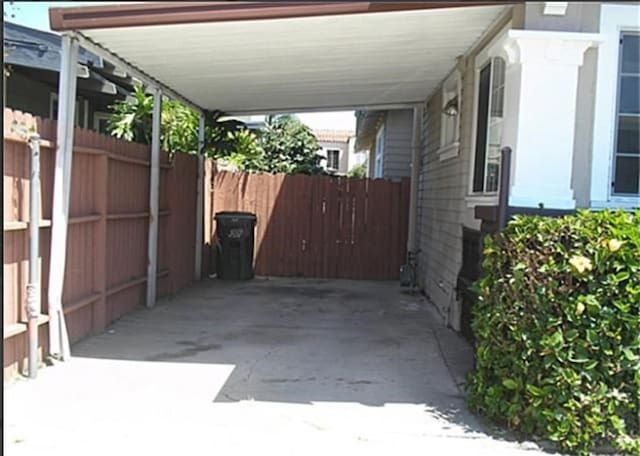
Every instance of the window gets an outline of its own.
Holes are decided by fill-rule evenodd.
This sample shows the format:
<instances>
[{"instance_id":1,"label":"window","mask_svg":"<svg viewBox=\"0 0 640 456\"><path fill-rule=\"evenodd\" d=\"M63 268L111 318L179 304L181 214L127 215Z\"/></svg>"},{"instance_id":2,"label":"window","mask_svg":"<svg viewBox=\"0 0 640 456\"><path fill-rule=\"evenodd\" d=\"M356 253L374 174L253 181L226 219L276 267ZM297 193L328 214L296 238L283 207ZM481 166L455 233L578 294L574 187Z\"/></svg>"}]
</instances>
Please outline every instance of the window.
<instances>
[{"instance_id":1,"label":"window","mask_svg":"<svg viewBox=\"0 0 640 456\"><path fill-rule=\"evenodd\" d=\"M640 34L634 33L622 33L620 41L620 60L618 70L618 95L616 117L616 136L614 146L614 169L612 187L614 195L637 195L640 191Z\"/></svg>"},{"instance_id":2,"label":"window","mask_svg":"<svg viewBox=\"0 0 640 456\"><path fill-rule=\"evenodd\" d=\"M475 157L473 173L472 192L477 193L494 193L498 191L501 155L500 151L501 147L503 124L504 89L505 75L505 63L503 59L498 57L493 57L488 63L481 68L479 73L478 90Z\"/></svg>"},{"instance_id":3,"label":"window","mask_svg":"<svg viewBox=\"0 0 640 456\"><path fill-rule=\"evenodd\" d=\"M49 118L53 120L57 120L58 112L58 94L56 93L50 92L50 103ZM80 104L79 100L76 100L75 110L74 115L74 123L76 127L82 127L80 120Z\"/></svg>"},{"instance_id":4,"label":"window","mask_svg":"<svg viewBox=\"0 0 640 456\"><path fill-rule=\"evenodd\" d=\"M108 122L111 116L111 113L101 112L95 112L93 118L93 129L98 132L102 134L109 134L108 127Z\"/></svg>"},{"instance_id":5,"label":"window","mask_svg":"<svg viewBox=\"0 0 640 456\"><path fill-rule=\"evenodd\" d=\"M441 137L439 154L441 161L458 155L459 141L460 107L460 81L458 72L456 70L452 75L447 78L443 84L442 89Z\"/></svg>"},{"instance_id":6,"label":"window","mask_svg":"<svg viewBox=\"0 0 640 456\"><path fill-rule=\"evenodd\" d=\"M376 136L375 147L374 178L381 178L383 175L383 168L384 146L384 126L379 129L379 130Z\"/></svg>"},{"instance_id":7,"label":"window","mask_svg":"<svg viewBox=\"0 0 640 456\"><path fill-rule=\"evenodd\" d=\"M340 151L335 149L331 149L327 150L327 169L336 170L339 168L339 155Z\"/></svg>"}]
</instances>

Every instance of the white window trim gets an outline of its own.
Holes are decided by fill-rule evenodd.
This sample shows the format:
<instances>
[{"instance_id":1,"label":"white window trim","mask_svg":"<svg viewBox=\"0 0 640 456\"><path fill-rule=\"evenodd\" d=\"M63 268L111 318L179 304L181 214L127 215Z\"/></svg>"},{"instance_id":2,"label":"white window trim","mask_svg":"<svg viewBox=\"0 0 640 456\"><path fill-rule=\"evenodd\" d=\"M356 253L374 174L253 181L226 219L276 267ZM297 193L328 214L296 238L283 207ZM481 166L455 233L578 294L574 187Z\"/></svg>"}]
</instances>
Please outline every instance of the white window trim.
<instances>
[{"instance_id":1,"label":"white window trim","mask_svg":"<svg viewBox=\"0 0 640 456\"><path fill-rule=\"evenodd\" d=\"M374 178L383 178L384 158L384 154L385 150L384 143L384 137L385 129L384 124L380 128L376 134L375 146L374 155ZM378 163L381 165L378 168Z\"/></svg>"},{"instance_id":2,"label":"white window trim","mask_svg":"<svg viewBox=\"0 0 640 456\"><path fill-rule=\"evenodd\" d=\"M340 163L340 149L336 148L325 148L326 160L327 165L326 166L327 169L336 171L339 169ZM331 152L337 152L338 154L338 162L336 167L333 167L329 166L329 153Z\"/></svg>"},{"instance_id":3,"label":"white window trim","mask_svg":"<svg viewBox=\"0 0 640 456\"><path fill-rule=\"evenodd\" d=\"M439 157L439 161L443 161L459 156L460 142L461 105L462 98L461 95L461 76L458 70L454 69L442 83L441 92L442 103L441 104L441 120L440 143L440 148L436 151ZM445 120L449 117L442 111L447 102L446 97L446 93L451 91L451 87L455 85L456 94L458 101L458 112L456 116L456 125L454 139L451 143L446 143L445 132Z\"/></svg>"},{"instance_id":4,"label":"white window trim","mask_svg":"<svg viewBox=\"0 0 640 456\"><path fill-rule=\"evenodd\" d=\"M49 101L49 119L54 120L57 113L54 107L54 103L58 101L58 94L55 92L50 92ZM79 127L79 119L80 103L79 99L76 99L75 109L74 116L74 127Z\"/></svg>"},{"instance_id":5,"label":"white window trim","mask_svg":"<svg viewBox=\"0 0 640 456\"><path fill-rule=\"evenodd\" d=\"M590 207L595 208L611 208L618 207L627 208L640 207L640 197L626 196L616 196L612 194L613 169L617 112L617 101L620 37L622 32L640 32L640 28L637 22L637 16L640 11L640 6L636 5L611 4L602 4L600 15L600 32L604 40L600 45L598 50L597 73L595 96L591 174L591 188Z\"/></svg>"},{"instance_id":6,"label":"white window trim","mask_svg":"<svg viewBox=\"0 0 640 456\"><path fill-rule=\"evenodd\" d=\"M99 121L102 120L106 120L110 119L112 115L111 113L96 111L93 115L93 128L95 132L99 131Z\"/></svg>"},{"instance_id":7,"label":"white window trim","mask_svg":"<svg viewBox=\"0 0 640 456\"><path fill-rule=\"evenodd\" d=\"M474 58L473 102L472 121L470 136L470 165L466 200L469 208L479 204L494 205L498 204L498 192L485 193L473 192L473 184L476 153L476 142L479 94L479 75L481 70L487 62L493 57L501 57L508 62L501 45L504 41L513 25L510 20ZM506 98L506 89L503 102L504 106L508 106Z\"/></svg>"}]
</instances>

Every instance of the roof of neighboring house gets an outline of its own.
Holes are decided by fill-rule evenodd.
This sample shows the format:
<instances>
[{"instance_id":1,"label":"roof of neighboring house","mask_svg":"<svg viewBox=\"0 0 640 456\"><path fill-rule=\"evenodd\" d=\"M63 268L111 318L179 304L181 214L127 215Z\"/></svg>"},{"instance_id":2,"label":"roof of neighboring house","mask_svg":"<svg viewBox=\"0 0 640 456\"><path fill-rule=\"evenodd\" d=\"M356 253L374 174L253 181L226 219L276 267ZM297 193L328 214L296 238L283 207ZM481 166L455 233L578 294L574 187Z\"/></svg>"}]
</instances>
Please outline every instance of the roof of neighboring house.
<instances>
[{"instance_id":1,"label":"roof of neighboring house","mask_svg":"<svg viewBox=\"0 0 640 456\"><path fill-rule=\"evenodd\" d=\"M4 47L4 63L12 65L53 72L60 72L62 40L60 35L4 21L3 43ZM95 91L115 95L126 95L131 91L133 80L124 73L118 70L111 64L88 50L80 47L78 53L78 78L91 81ZM89 88L86 84L82 86Z\"/></svg>"},{"instance_id":2,"label":"roof of neighboring house","mask_svg":"<svg viewBox=\"0 0 640 456\"><path fill-rule=\"evenodd\" d=\"M318 141L325 142L347 142L351 137L355 136L355 132L352 130L338 130L318 129L313 130L313 131Z\"/></svg>"},{"instance_id":3,"label":"roof of neighboring house","mask_svg":"<svg viewBox=\"0 0 640 456\"><path fill-rule=\"evenodd\" d=\"M55 71L59 71L61 55L61 36L55 33L47 32L5 21L3 23L4 28L3 37L5 52L4 63ZM78 55L78 62L82 65L90 64L94 67L99 68L103 67L103 60L98 56L80 47Z\"/></svg>"}]
</instances>

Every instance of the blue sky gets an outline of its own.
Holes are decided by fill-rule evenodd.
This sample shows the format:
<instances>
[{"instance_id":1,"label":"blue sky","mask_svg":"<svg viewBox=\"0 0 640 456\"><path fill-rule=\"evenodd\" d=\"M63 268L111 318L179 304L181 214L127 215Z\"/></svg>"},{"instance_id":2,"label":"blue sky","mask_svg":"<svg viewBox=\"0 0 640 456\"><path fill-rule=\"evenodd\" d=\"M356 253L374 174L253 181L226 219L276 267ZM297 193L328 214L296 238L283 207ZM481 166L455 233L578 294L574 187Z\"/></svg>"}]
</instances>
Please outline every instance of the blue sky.
<instances>
[{"instance_id":1,"label":"blue sky","mask_svg":"<svg viewBox=\"0 0 640 456\"><path fill-rule=\"evenodd\" d=\"M13 2L13 6L8 5L11 2L2 2L6 13L15 13L15 18L7 17L8 21L16 23L33 28L50 32L48 10L51 7L63 7L87 5L115 4L123 2L37 2ZM297 114L301 121L313 128L320 129L336 129L355 130L355 118L352 110L339 112L309 113Z\"/></svg>"}]
</instances>

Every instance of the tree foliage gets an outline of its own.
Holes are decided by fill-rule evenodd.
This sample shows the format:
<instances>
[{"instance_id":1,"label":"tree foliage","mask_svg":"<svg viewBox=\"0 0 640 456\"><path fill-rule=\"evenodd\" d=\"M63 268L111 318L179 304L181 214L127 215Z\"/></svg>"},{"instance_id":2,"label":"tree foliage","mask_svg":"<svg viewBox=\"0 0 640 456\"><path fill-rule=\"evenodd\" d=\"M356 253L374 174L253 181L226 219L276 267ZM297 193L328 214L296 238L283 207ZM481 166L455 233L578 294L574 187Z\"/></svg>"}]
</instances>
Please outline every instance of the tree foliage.
<instances>
[{"instance_id":1,"label":"tree foliage","mask_svg":"<svg viewBox=\"0 0 640 456\"><path fill-rule=\"evenodd\" d=\"M311 129L294 116L288 115L282 115L267 120L267 124L259 139L260 146L263 152L265 170L271 172L293 174L297 173L312 174L319 174L324 172L319 162L324 158L316 153L320 147Z\"/></svg>"},{"instance_id":2,"label":"tree foliage","mask_svg":"<svg viewBox=\"0 0 640 456\"><path fill-rule=\"evenodd\" d=\"M255 133L245 128L242 123L234 120L222 121L223 112L215 112L206 119L204 154L210 157L223 160L234 165L241 170L255 172L271 172L316 174L324 172L319 165L321 157L316 153L319 148L318 142L311 130L294 116L286 115L269 118L266 126L262 131ZM113 114L109 121L109 129L112 135L131 141L151 143L153 97L145 92L144 86L136 86L131 96L126 100L117 102L112 106ZM184 153L195 154L198 149L199 116L195 111L175 100L169 100L162 103L161 129L161 147L172 155L176 153Z\"/></svg>"},{"instance_id":3,"label":"tree foliage","mask_svg":"<svg viewBox=\"0 0 640 456\"><path fill-rule=\"evenodd\" d=\"M476 369L470 376L470 405L493 419L526 433L554 440L565 449L586 454L596 446L609 443L628 453L640 455L640 213L579 211L576 215L557 218L521 216L510 222L503 233L486 238L483 263L484 277L475 285L479 300L473 310L472 326L476 340Z\"/></svg>"}]
</instances>

